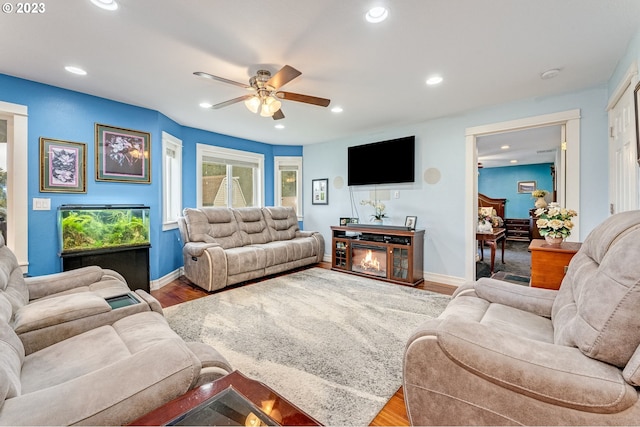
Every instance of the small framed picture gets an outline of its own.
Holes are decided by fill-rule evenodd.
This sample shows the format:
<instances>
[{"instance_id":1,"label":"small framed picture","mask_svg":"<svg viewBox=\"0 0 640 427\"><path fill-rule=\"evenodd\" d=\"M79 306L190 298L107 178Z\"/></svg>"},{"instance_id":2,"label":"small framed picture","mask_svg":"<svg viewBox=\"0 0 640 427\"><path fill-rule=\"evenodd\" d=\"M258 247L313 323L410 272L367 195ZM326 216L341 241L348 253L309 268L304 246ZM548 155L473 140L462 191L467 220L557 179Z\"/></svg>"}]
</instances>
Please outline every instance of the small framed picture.
<instances>
[{"instance_id":1,"label":"small framed picture","mask_svg":"<svg viewBox=\"0 0 640 427\"><path fill-rule=\"evenodd\" d=\"M40 192L86 193L86 144L52 139L40 137Z\"/></svg>"},{"instance_id":2,"label":"small framed picture","mask_svg":"<svg viewBox=\"0 0 640 427\"><path fill-rule=\"evenodd\" d=\"M346 226L349 224L358 224L359 222L358 218L341 217L340 220L340 226Z\"/></svg>"},{"instance_id":3,"label":"small framed picture","mask_svg":"<svg viewBox=\"0 0 640 427\"><path fill-rule=\"evenodd\" d=\"M409 228L407 229L415 230L417 220L417 216L406 216L405 223L405 227Z\"/></svg>"},{"instance_id":4,"label":"small framed picture","mask_svg":"<svg viewBox=\"0 0 640 427\"><path fill-rule=\"evenodd\" d=\"M328 205L328 178L324 179L316 179L312 180L312 204L317 205Z\"/></svg>"},{"instance_id":5,"label":"small framed picture","mask_svg":"<svg viewBox=\"0 0 640 427\"><path fill-rule=\"evenodd\" d=\"M517 184L517 192L520 193L530 193L536 190L537 186L536 181L518 181Z\"/></svg>"},{"instance_id":6,"label":"small framed picture","mask_svg":"<svg viewBox=\"0 0 640 427\"><path fill-rule=\"evenodd\" d=\"M95 124L96 156L96 181L109 181L150 184L151 180L150 167L150 143L151 139L149 133L109 126L100 124Z\"/></svg>"}]
</instances>

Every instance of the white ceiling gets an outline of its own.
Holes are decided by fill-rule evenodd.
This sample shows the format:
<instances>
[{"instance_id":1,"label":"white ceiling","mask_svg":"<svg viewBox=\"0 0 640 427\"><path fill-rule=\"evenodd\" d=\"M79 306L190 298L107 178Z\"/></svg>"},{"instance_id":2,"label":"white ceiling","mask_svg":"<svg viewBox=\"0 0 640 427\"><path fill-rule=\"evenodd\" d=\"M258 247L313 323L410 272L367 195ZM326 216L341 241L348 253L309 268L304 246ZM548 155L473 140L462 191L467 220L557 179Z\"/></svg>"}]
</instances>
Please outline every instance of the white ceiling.
<instances>
[{"instance_id":1,"label":"white ceiling","mask_svg":"<svg viewBox=\"0 0 640 427\"><path fill-rule=\"evenodd\" d=\"M561 125L547 126L477 137L478 161L484 168L511 166L544 163L554 163L562 142Z\"/></svg>"},{"instance_id":2,"label":"white ceiling","mask_svg":"<svg viewBox=\"0 0 640 427\"><path fill-rule=\"evenodd\" d=\"M183 125L273 144L309 144L376 132L391 127L402 126L514 100L550 96L606 83L640 24L640 0L386 0L390 13L388 20L380 24L368 24L363 17L369 7L384 0L181 0L119 0L120 7L115 13L98 9L87 0L44 1L46 12L38 15L0 14L0 73L24 78L156 110ZM275 121L251 114L241 102L220 110L201 109L199 102L218 103L244 94L242 88L193 76L193 71L203 71L244 83L261 67L275 72L287 63L303 73L282 89L332 99L329 109L283 100L285 130L274 129ZM89 71L87 76L72 75L63 69L66 65L77 65ZM445 81L437 87L425 86L426 77L440 73ZM540 73L553 67L563 70L555 79L541 80ZM342 106L345 112L336 115L330 111L331 106Z\"/></svg>"}]
</instances>

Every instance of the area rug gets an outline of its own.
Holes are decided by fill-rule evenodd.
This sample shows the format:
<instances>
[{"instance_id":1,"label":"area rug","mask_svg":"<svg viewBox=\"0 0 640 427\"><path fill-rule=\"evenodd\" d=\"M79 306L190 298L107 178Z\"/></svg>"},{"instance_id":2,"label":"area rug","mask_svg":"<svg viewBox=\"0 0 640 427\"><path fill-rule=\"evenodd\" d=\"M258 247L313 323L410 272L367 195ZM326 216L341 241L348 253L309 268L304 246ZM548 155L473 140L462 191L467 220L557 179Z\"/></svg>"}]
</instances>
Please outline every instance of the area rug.
<instances>
[{"instance_id":1,"label":"area rug","mask_svg":"<svg viewBox=\"0 0 640 427\"><path fill-rule=\"evenodd\" d=\"M368 425L401 385L404 346L410 336L423 321L441 314L451 297L422 290L319 268L311 268L249 285L236 288L164 309L165 315L171 326L184 340L208 343L222 353L238 371L267 385L325 425Z\"/></svg>"}]
</instances>

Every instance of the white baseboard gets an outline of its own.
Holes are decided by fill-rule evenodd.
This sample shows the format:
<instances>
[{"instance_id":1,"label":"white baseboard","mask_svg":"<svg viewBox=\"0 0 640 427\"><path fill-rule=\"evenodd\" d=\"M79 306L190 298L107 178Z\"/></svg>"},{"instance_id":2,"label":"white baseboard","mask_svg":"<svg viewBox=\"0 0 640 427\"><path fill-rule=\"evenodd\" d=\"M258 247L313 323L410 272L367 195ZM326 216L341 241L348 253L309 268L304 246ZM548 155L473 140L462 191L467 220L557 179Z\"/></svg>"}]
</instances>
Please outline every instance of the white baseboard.
<instances>
[{"instance_id":1,"label":"white baseboard","mask_svg":"<svg viewBox=\"0 0 640 427\"><path fill-rule=\"evenodd\" d=\"M460 277L444 275L442 274L425 272L424 276L425 280L434 282L444 284L450 285L458 287L466 283L465 279Z\"/></svg>"},{"instance_id":2,"label":"white baseboard","mask_svg":"<svg viewBox=\"0 0 640 427\"><path fill-rule=\"evenodd\" d=\"M160 278L150 282L150 290L157 290L183 275L184 273L184 269L185 268L181 267L175 270Z\"/></svg>"}]
</instances>

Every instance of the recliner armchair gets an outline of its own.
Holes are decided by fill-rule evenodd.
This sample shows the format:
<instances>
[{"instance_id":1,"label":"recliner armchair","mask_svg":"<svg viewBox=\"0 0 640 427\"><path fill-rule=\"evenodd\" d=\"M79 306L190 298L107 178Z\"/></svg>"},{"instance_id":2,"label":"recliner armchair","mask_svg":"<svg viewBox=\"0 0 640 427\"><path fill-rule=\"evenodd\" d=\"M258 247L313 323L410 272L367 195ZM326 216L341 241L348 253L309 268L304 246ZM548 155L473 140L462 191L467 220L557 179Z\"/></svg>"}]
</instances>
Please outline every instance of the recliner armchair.
<instances>
[{"instance_id":1,"label":"recliner armchair","mask_svg":"<svg viewBox=\"0 0 640 427\"><path fill-rule=\"evenodd\" d=\"M95 266L85 267L75 270L35 277L24 278L16 258L0 235L0 317L5 317L21 340L28 354L70 337L100 326L112 324L117 320L138 312L155 311L162 314L162 308L158 301L145 291L141 290L131 291L123 277L117 272ZM115 309L108 303L107 298L130 294L134 304Z\"/></svg>"},{"instance_id":2,"label":"recliner armchair","mask_svg":"<svg viewBox=\"0 0 640 427\"><path fill-rule=\"evenodd\" d=\"M409 419L415 425L638 425L640 420L640 210L613 215L593 230L572 260L559 290L538 289L485 278L459 288L446 309L439 317L422 324L409 340L405 349L403 368L404 395Z\"/></svg>"}]
</instances>

